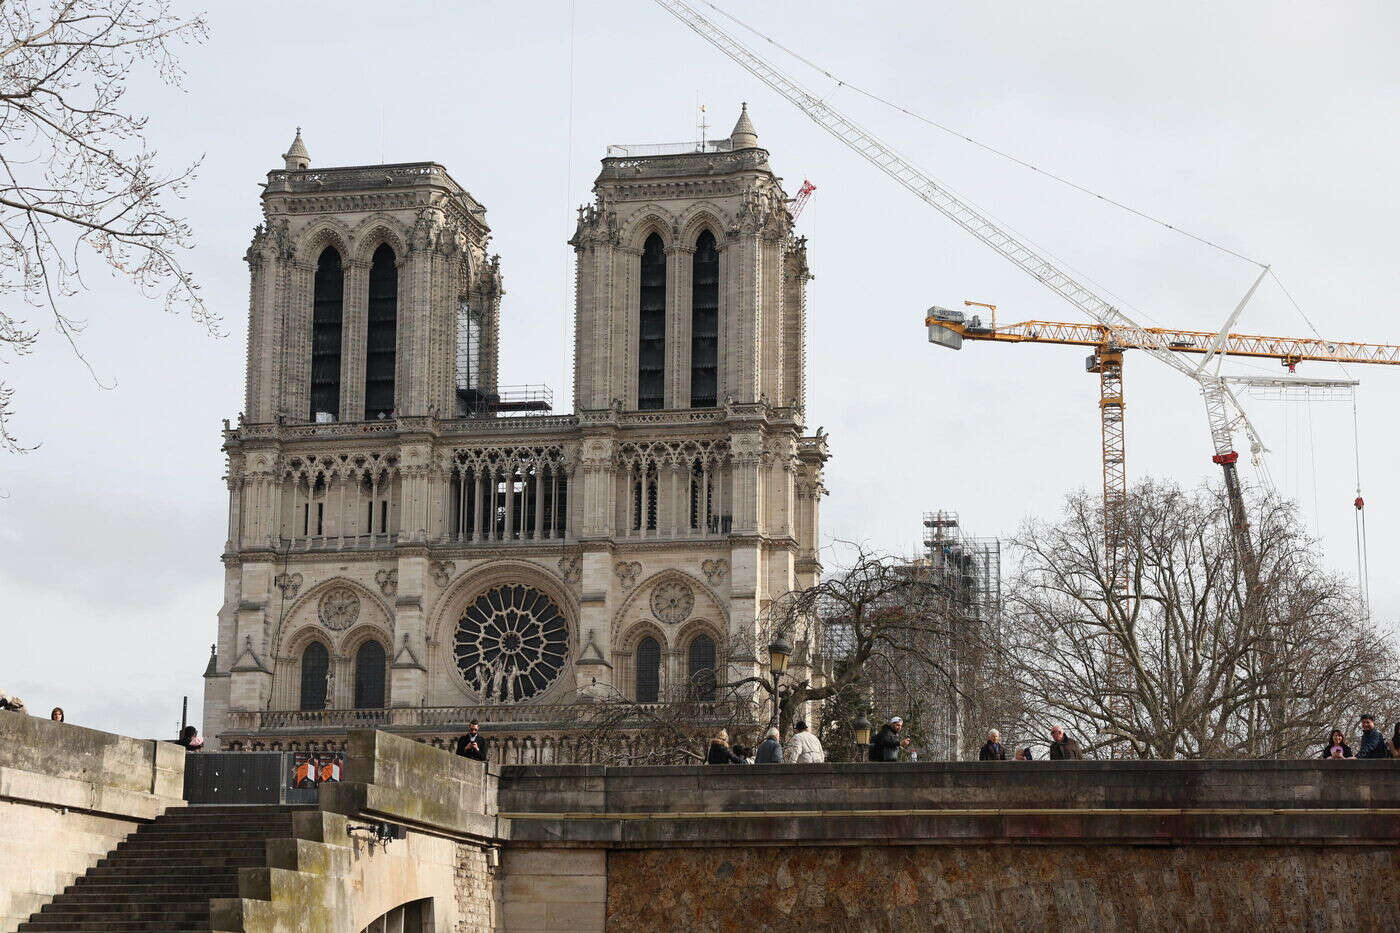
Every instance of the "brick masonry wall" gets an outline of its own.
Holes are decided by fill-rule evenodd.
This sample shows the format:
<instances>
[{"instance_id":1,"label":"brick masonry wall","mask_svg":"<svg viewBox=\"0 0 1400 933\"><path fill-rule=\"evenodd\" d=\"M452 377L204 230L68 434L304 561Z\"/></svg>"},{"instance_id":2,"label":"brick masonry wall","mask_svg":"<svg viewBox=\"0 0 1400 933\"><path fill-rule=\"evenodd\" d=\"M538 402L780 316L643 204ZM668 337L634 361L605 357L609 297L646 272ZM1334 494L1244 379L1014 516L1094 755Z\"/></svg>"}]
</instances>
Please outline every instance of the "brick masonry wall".
<instances>
[{"instance_id":1,"label":"brick masonry wall","mask_svg":"<svg viewBox=\"0 0 1400 933\"><path fill-rule=\"evenodd\" d=\"M616 930L679 928L708 931L771 930L992 930L1031 929L1133 930L1400 929L1400 917L1387 892L1400 867L1400 852L1392 847L1176 847L991 845L983 847L929 846L690 849L608 852L607 929Z\"/></svg>"},{"instance_id":2,"label":"brick masonry wall","mask_svg":"<svg viewBox=\"0 0 1400 933\"><path fill-rule=\"evenodd\" d=\"M495 929L500 912L496 897L494 873L488 868L486 850L480 846L461 844L456 846L456 861L454 873L457 918L452 933L478 933Z\"/></svg>"}]
</instances>

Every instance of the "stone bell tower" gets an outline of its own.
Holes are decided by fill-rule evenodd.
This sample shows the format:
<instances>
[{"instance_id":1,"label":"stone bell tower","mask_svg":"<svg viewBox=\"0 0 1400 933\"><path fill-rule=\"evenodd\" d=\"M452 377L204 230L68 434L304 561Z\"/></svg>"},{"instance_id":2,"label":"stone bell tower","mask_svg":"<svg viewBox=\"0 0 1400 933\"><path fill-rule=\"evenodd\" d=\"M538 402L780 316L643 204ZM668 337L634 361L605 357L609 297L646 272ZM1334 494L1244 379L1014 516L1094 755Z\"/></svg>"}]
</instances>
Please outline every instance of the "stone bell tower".
<instances>
[{"instance_id":1,"label":"stone bell tower","mask_svg":"<svg viewBox=\"0 0 1400 933\"><path fill-rule=\"evenodd\" d=\"M484 209L436 163L413 163L314 170L299 129L280 170L270 172L263 193L264 224L258 228L246 256L252 275L245 419L251 422L352 422L401 416L454 416L458 407L458 327L473 327L475 359L470 360L472 388L484 393L495 387L501 282L498 264L485 253L489 238Z\"/></svg>"},{"instance_id":2,"label":"stone bell tower","mask_svg":"<svg viewBox=\"0 0 1400 933\"><path fill-rule=\"evenodd\" d=\"M817 580L821 464L827 457L824 438L804 437L806 283L809 278L804 240L794 236L788 201L744 105L729 138L679 146L611 146L594 186L595 202L582 209L573 243L578 257L575 394L586 439L581 467L585 508L579 529L589 573L607 574L606 551L621 565L671 563L724 570L710 581L721 593L728 624L722 638L732 645L753 644L756 620L774 597ZM745 648L729 657L730 677L751 675L754 661ZM582 628L606 631L601 603L594 621L592 606L584 605ZM636 637L621 629L612 633L626 666Z\"/></svg>"}]
</instances>

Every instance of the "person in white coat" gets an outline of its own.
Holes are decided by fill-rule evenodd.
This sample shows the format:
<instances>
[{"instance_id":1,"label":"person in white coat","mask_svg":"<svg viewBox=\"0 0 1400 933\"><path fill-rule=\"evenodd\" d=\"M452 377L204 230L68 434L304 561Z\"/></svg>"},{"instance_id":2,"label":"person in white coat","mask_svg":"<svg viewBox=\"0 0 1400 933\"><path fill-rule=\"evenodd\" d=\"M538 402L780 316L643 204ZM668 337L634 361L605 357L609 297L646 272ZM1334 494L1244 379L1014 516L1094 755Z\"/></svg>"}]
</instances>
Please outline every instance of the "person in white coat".
<instances>
[{"instance_id":1,"label":"person in white coat","mask_svg":"<svg viewBox=\"0 0 1400 933\"><path fill-rule=\"evenodd\" d=\"M801 720L794 722L794 730L789 741L789 759L791 763L821 763L825 761L825 756L823 748L818 738L807 729L807 724Z\"/></svg>"}]
</instances>

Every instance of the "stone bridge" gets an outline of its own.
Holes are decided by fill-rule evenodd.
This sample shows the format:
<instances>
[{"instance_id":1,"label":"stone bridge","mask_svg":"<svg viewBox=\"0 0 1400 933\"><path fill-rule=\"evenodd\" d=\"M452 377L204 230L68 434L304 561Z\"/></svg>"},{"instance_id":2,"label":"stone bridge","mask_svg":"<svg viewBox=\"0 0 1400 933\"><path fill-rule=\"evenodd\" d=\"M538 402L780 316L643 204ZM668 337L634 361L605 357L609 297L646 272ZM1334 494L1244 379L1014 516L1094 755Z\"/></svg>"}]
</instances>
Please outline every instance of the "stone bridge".
<instances>
[{"instance_id":1,"label":"stone bridge","mask_svg":"<svg viewBox=\"0 0 1400 933\"><path fill-rule=\"evenodd\" d=\"M176 794L184 758L171 747L18 716L0 716L0 929L75 930L339 931L885 929L1400 929L1387 889L1400 868L1400 768L1389 762L1012 762L636 768L557 766L487 768L408 739L370 731L351 733L343 783L324 785L315 806L190 806ZM400 838L374 842L371 827L388 824Z\"/></svg>"}]
</instances>

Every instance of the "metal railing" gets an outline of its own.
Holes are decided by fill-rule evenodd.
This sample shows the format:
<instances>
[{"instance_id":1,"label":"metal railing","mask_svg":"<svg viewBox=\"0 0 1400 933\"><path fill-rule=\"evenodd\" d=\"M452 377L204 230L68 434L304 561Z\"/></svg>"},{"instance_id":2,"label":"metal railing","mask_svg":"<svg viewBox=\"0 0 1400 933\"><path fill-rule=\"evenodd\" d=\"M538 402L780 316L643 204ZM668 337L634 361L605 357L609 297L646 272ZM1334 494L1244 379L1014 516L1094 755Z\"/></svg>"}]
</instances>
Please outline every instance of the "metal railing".
<instances>
[{"instance_id":1,"label":"metal railing","mask_svg":"<svg viewBox=\"0 0 1400 933\"><path fill-rule=\"evenodd\" d=\"M732 151L731 140L726 137L712 140L649 144L608 144L606 154L608 158L692 154Z\"/></svg>"}]
</instances>

